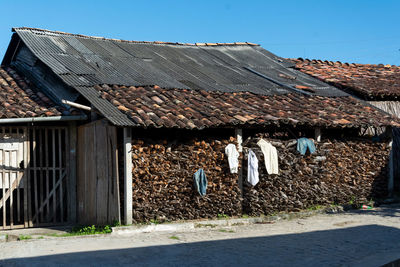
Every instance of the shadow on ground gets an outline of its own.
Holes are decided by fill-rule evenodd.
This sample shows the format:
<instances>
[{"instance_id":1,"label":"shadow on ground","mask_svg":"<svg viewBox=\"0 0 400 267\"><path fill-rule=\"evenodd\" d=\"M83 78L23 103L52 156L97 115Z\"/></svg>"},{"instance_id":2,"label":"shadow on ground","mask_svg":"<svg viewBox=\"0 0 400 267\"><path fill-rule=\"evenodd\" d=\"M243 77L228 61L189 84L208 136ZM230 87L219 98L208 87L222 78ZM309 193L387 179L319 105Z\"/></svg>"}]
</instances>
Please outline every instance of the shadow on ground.
<instances>
[{"instance_id":1,"label":"shadow on ground","mask_svg":"<svg viewBox=\"0 0 400 267\"><path fill-rule=\"evenodd\" d=\"M365 214L377 216L387 217L400 218L400 204L395 204L397 205L381 206L377 209L367 210L358 209L350 210L346 211L346 213L353 214Z\"/></svg>"},{"instance_id":2,"label":"shadow on ground","mask_svg":"<svg viewBox=\"0 0 400 267\"><path fill-rule=\"evenodd\" d=\"M334 230L320 231L297 234L279 235L274 236L231 239L190 243L184 243L178 239L176 244L168 245L109 250L105 250L32 257L8 259L0 261L0 266L47 266L51 265L64 266L76 265L101 266L131 265L144 266L300 266L334 266L338 265L363 266L379 266L400 258L400 229L376 225L367 226L353 227Z\"/></svg>"}]
</instances>

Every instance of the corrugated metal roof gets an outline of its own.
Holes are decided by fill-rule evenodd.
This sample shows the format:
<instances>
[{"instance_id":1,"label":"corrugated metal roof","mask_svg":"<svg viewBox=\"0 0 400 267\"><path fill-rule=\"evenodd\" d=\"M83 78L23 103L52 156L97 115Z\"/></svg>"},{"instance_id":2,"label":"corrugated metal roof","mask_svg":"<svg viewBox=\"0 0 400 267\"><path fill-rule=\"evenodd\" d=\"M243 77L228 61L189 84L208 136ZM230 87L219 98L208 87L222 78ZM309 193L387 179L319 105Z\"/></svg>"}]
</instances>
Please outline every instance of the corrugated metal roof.
<instances>
[{"instance_id":1,"label":"corrugated metal roof","mask_svg":"<svg viewBox=\"0 0 400 267\"><path fill-rule=\"evenodd\" d=\"M193 89L188 84L197 85L205 90L231 92L247 90L254 93L271 95L276 94L288 93L289 91L248 71L243 67L249 67L255 69L259 72L283 83L306 86L315 87L315 94L344 95L340 91L321 82L310 78L291 68L293 63L277 56L256 45L249 45L245 43L233 45L189 45L152 42L132 42L47 31L38 29L22 28L15 28L17 33L38 58L47 64L58 74L66 74L64 69L60 67L59 63L69 70L71 74L84 75L95 75L96 79L92 79L91 83L82 80L82 86L94 86L98 79L102 83L138 86L151 85L158 85L165 88ZM286 79L285 76L296 76L295 80ZM97 61L90 60L91 55L97 56ZM329 92L318 88L330 88ZM179 81L191 81L184 83Z\"/></svg>"}]
</instances>

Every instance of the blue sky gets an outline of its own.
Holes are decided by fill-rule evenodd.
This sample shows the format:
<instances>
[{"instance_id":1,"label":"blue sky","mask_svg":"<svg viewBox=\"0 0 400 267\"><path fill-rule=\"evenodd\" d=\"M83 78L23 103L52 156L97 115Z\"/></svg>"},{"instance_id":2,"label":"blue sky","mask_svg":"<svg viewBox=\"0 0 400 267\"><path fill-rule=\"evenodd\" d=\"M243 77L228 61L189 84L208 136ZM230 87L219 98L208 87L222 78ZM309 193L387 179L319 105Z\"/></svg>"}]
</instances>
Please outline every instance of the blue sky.
<instances>
[{"instance_id":1,"label":"blue sky","mask_svg":"<svg viewBox=\"0 0 400 267\"><path fill-rule=\"evenodd\" d=\"M225 1L211 0L193 1L189 0L183 1L174 0L170 1L137 1L71 0L67 1L19 0L0 0L2 11L0 17L0 58L3 57L11 36L11 28L24 26L129 40L188 42L223 42L246 41L259 43L266 49L283 57L302 57L362 63L379 63L400 65L400 22L399 18L400 1L342 0L322 1L250 1Z\"/></svg>"}]
</instances>

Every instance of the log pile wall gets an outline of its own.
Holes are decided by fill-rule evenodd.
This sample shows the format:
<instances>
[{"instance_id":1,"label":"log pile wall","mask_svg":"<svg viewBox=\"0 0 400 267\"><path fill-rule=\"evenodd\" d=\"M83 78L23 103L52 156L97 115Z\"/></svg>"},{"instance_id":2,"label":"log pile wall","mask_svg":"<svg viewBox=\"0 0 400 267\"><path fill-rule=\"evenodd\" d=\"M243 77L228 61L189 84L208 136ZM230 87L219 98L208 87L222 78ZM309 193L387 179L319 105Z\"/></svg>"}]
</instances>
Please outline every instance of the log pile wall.
<instances>
[{"instance_id":1,"label":"log pile wall","mask_svg":"<svg viewBox=\"0 0 400 267\"><path fill-rule=\"evenodd\" d=\"M241 215L240 191L238 185L238 174L231 174L226 157L224 153L225 146L229 143L228 139L222 140L206 139L208 140L190 140L177 144L169 143L163 140L148 142L141 140L133 140L132 144L133 160L133 218L135 222L142 222L152 220L172 220L206 218L212 218L222 214L232 216ZM207 193L203 198L194 188L193 175L199 168L203 168L206 174L208 182ZM229 142L235 143L233 137Z\"/></svg>"},{"instance_id":2,"label":"log pile wall","mask_svg":"<svg viewBox=\"0 0 400 267\"><path fill-rule=\"evenodd\" d=\"M244 145L243 164L243 181L247 180L247 152L250 147L256 153L259 163L260 182L254 187L244 182L243 200L241 197L238 182L238 174L230 174L227 158L223 150L228 143L235 143L234 139L218 139L208 138L175 142L152 139L132 139L133 165L133 218L136 222L207 218L214 218L221 214L232 216L244 214L253 215L270 214L282 211L297 211L319 205L335 204L362 203L374 198L381 198L387 195L388 162L390 149L387 143L373 143L366 140L343 140L329 139L316 144L317 151L311 155L302 156L296 150L296 140L271 139L263 137L274 144L278 150L280 175L268 175L265 169L264 158L257 144L260 135L247 139ZM202 198L194 188L193 175L199 168L203 168L207 176L208 182L207 194Z\"/></svg>"},{"instance_id":3,"label":"log pile wall","mask_svg":"<svg viewBox=\"0 0 400 267\"><path fill-rule=\"evenodd\" d=\"M253 138L246 145L244 158L247 163L246 153L250 147L256 154L259 161L260 182L254 187L245 182L244 193L243 212L250 215L269 214L282 211L297 211L319 205L335 204L362 203L374 198L381 198L387 195L388 164L390 149L387 143L374 143L364 140L348 140L344 141L334 140L324 140L316 145L317 151L311 155L302 156L296 149L296 140L281 141L277 140L270 140L278 150L280 175L268 175L265 168L263 155L257 144L258 138ZM244 164L244 172L247 176L247 164Z\"/></svg>"}]
</instances>

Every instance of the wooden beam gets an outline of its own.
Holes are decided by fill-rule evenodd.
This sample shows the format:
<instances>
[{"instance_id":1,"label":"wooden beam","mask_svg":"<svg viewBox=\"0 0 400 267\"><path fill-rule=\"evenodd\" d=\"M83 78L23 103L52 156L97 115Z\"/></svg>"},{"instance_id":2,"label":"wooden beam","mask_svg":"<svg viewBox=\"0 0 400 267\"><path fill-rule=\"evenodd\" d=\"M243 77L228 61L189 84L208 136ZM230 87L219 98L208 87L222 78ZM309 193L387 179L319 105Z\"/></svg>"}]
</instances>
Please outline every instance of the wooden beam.
<instances>
[{"instance_id":1,"label":"wooden beam","mask_svg":"<svg viewBox=\"0 0 400 267\"><path fill-rule=\"evenodd\" d=\"M68 173L68 186L67 190L68 198L68 218L71 223L77 223L77 179L76 181L77 174L77 164L76 160L77 156L76 154L77 146L77 129L76 122L71 122L69 126L69 131L66 132L67 135L66 140L68 142L67 149L68 149L67 154L66 168Z\"/></svg>"},{"instance_id":2,"label":"wooden beam","mask_svg":"<svg viewBox=\"0 0 400 267\"><path fill-rule=\"evenodd\" d=\"M131 133L131 128L123 128L123 136L124 158L124 225L128 225L132 224L132 153L131 138L132 140Z\"/></svg>"},{"instance_id":3,"label":"wooden beam","mask_svg":"<svg viewBox=\"0 0 400 267\"><path fill-rule=\"evenodd\" d=\"M24 226L25 228L29 227L28 210L28 192L29 188L28 181L28 171L29 173L28 164L29 160L28 153L29 140L28 135L28 127L24 128L24 153L23 151L24 159L24 166L23 164L24 170L23 180L24 188L23 190L24 194L24 204L23 202L24 210ZM29 203L30 205L30 200Z\"/></svg>"}]
</instances>

